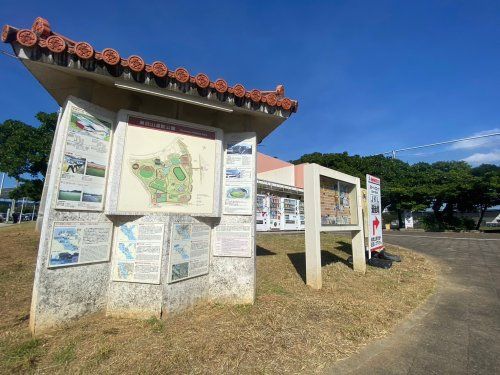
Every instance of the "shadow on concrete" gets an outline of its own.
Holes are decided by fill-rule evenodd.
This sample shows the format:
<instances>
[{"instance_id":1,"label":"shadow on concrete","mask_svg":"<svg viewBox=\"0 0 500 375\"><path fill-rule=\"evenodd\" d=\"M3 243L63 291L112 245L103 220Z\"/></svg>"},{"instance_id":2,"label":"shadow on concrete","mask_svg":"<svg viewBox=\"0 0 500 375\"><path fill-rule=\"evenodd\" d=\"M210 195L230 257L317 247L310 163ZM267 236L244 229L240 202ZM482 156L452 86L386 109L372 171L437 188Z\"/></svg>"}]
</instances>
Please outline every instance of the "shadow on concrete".
<instances>
[{"instance_id":1,"label":"shadow on concrete","mask_svg":"<svg viewBox=\"0 0 500 375\"><path fill-rule=\"evenodd\" d=\"M269 250L258 245L256 247L256 254L257 256L261 256L276 255L276 253Z\"/></svg>"},{"instance_id":2,"label":"shadow on concrete","mask_svg":"<svg viewBox=\"0 0 500 375\"><path fill-rule=\"evenodd\" d=\"M291 262L295 268L297 272L304 282L306 284L306 275L305 254L303 251L298 253L291 253L287 254ZM321 250L321 263L322 267L331 264L340 262L352 268L352 265L347 262L347 260L341 258L327 250Z\"/></svg>"}]
</instances>

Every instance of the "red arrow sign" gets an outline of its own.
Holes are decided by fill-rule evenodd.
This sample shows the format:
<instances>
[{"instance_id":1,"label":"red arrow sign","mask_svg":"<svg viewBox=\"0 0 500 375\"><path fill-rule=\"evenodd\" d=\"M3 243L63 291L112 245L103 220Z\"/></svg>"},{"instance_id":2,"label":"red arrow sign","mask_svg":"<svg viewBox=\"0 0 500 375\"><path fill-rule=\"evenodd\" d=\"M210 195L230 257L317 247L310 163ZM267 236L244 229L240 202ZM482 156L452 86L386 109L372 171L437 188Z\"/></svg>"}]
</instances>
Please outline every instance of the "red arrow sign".
<instances>
[{"instance_id":1,"label":"red arrow sign","mask_svg":"<svg viewBox=\"0 0 500 375\"><path fill-rule=\"evenodd\" d=\"M380 220L379 222L378 217L375 217L375 218L372 223L373 225L373 232L374 234L376 230L380 224Z\"/></svg>"}]
</instances>

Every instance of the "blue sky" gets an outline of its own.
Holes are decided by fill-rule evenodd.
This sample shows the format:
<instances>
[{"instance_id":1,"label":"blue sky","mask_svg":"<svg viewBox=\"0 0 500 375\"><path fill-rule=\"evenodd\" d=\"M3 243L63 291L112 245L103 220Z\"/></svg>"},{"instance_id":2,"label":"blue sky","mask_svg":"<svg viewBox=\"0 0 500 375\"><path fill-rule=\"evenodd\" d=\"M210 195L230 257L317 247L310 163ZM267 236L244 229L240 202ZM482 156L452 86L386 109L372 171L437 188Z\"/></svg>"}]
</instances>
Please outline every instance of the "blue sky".
<instances>
[{"instance_id":1,"label":"blue sky","mask_svg":"<svg viewBox=\"0 0 500 375\"><path fill-rule=\"evenodd\" d=\"M278 84L284 84L287 96L299 100L299 111L263 142L261 151L285 160L294 159L311 152L343 152L365 155L381 153L388 150L469 136L476 134L500 131L500 1L269 1L155 2L142 3L122 1L118 5L102 1L77 3L67 7L51 1L8 1L3 1L0 22L23 28L30 27L36 15L48 18L54 30L78 41L89 41L97 50L113 46L123 57L138 53L148 62L162 60L172 69L183 65L193 74L203 72L213 79L223 76L230 84L241 83L248 89L273 89ZM33 124L36 111L55 111L58 106L19 62L0 54L0 122L11 117ZM423 161L468 159L471 163L488 162L500 163L500 136L486 140L400 154L401 158L410 162ZM1 50L11 52L10 45L1 44Z\"/></svg>"}]
</instances>

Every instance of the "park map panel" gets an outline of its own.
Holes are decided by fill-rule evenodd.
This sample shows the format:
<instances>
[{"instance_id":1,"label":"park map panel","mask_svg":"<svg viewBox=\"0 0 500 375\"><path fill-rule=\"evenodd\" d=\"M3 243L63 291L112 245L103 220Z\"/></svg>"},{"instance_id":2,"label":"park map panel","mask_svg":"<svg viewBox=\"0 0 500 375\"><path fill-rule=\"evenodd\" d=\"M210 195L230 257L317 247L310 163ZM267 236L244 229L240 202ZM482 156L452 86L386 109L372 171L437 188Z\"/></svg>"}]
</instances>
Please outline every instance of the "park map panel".
<instances>
[{"instance_id":1,"label":"park map panel","mask_svg":"<svg viewBox=\"0 0 500 375\"><path fill-rule=\"evenodd\" d=\"M139 180L150 195L151 205L158 205L162 203L190 203L193 186L193 172L191 156L186 145L181 140L177 140L175 144L179 150L170 150L165 153L165 159L161 159L158 154L144 159L136 159L132 158L129 162L129 166L131 167L134 174Z\"/></svg>"},{"instance_id":2,"label":"park map panel","mask_svg":"<svg viewBox=\"0 0 500 375\"><path fill-rule=\"evenodd\" d=\"M216 161L216 139L215 132L193 127L137 117L129 116L124 151L118 203L118 211L131 212L173 212L193 214L212 214L214 197Z\"/></svg>"}]
</instances>

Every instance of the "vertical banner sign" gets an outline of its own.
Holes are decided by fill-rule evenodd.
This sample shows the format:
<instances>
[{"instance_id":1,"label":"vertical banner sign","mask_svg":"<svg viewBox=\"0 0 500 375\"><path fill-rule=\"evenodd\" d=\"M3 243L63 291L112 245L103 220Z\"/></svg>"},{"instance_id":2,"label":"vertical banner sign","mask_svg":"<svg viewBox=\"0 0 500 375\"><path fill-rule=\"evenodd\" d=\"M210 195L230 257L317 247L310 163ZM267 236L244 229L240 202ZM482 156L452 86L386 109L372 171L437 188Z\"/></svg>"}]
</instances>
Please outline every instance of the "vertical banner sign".
<instances>
[{"instance_id":1,"label":"vertical banner sign","mask_svg":"<svg viewBox=\"0 0 500 375\"><path fill-rule=\"evenodd\" d=\"M375 251L379 251L383 249L382 230L382 219L380 179L374 176L366 175L368 210L368 245L370 252Z\"/></svg>"}]
</instances>

